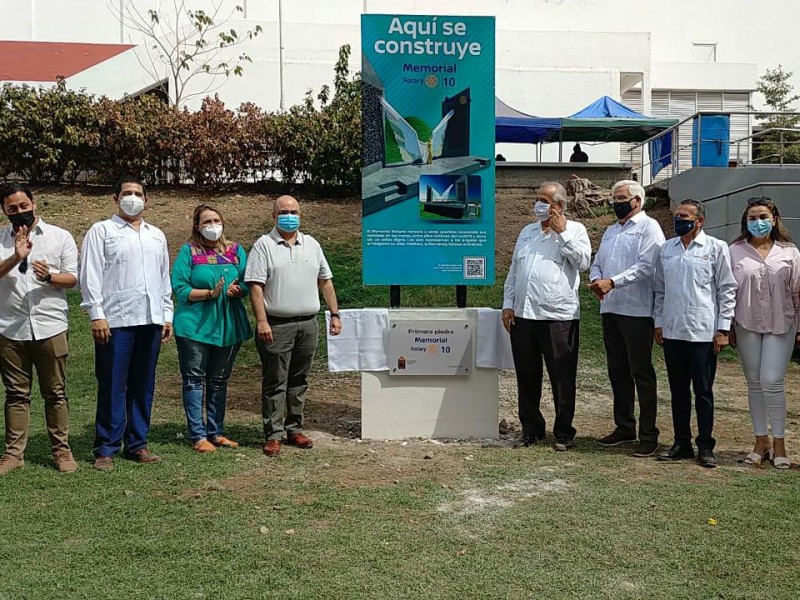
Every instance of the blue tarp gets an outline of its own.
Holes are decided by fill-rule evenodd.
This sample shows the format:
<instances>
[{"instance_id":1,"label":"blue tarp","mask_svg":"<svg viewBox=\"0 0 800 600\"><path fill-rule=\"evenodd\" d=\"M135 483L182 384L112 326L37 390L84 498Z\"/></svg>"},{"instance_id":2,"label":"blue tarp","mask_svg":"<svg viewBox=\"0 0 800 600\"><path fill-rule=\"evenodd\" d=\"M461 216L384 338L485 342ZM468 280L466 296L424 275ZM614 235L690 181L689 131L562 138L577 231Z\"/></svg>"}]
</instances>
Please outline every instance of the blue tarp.
<instances>
[{"instance_id":1,"label":"blue tarp","mask_svg":"<svg viewBox=\"0 0 800 600\"><path fill-rule=\"evenodd\" d=\"M649 117L636 112L610 97L603 96L579 111L569 116L569 118L583 118L587 119L606 118L652 119L654 117Z\"/></svg>"},{"instance_id":2,"label":"blue tarp","mask_svg":"<svg viewBox=\"0 0 800 600\"><path fill-rule=\"evenodd\" d=\"M561 123L560 118L544 118L526 114L516 110L507 105L497 97L495 101L496 125L496 142L519 143L528 143L535 144L547 140L552 134L560 129Z\"/></svg>"},{"instance_id":3,"label":"blue tarp","mask_svg":"<svg viewBox=\"0 0 800 600\"><path fill-rule=\"evenodd\" d=\"M528 115L511 108L496 97L496 142L524 143L588 141L595 142L641 142L678 123L677 119L658 119L639 114L608 96L603 96L588 106L569 117L559 118L547 118Z\"/></svg>"},{"instance_id":4,"label":"blue tarp","mask_svg":"<svg viewBox=\"0 0 800 600\"><path fill-rule=\"evenodd\" d=\"M651 178L655 178L660 171L666 166L672 163L672 153L673 131L668 131L663 135L655 139L649 143L649 151L651 163Z\"/></svg>"}]
</instances>

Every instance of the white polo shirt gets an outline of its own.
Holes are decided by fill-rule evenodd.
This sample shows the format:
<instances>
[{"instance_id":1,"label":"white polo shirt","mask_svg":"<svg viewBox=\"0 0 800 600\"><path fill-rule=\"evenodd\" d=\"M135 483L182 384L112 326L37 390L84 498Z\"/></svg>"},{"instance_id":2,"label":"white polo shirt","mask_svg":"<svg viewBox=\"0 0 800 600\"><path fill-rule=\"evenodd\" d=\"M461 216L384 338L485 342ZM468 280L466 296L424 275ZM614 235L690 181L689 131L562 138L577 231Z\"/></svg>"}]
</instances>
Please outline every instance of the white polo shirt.
<instances>
[{"instance_id":1,"label":"white polo shirt","mask_svg":"<svg viewBox=\"0 0 800 600\"><path fill-rule=\"evenodd\" d=\"M173 314L172 290L170 281L169 258L166 238L160 229L143 221L138 231L117 214L110 219L96 223L88 231L83 241L81 253L80 283L83 299L81 307L87 311L91 320L105 319L111 328L128 327L172 322Z\"/></svg>"},{"instance_id":2,"label":"white polo shirt","mask_svg":"<svg viewBox=\"0 0 800 600\"><path fill-rule=\"evenodd\" d=\"M67 273L77 277L78 271L78 253L75 241L69 232L61 228L45 223L40 216L28 235L33 248L28 258L28 271L24 274L19 272L19 268L15 267L5 276L0 279L0 336L17 341L26 341L48 339L68 329L68 306L65 289L55 287L36 278L32 265L37 259L46 261L52 274ZM15 251L13 226L8 225L0 230L0 260L9 259Z\"/></svg>"},{"instance_id":3,"label":"white polo shirt","mask_svg":"<svg viewBox=\"0 0 800 600\"><path fill-rule=\"evenodd\" d=\"M737 283L732 272L728 247L726 243L701 231L685 249L679 237L671 238L661 246L655 265L655 290L654 313L655 328L663 328L663 338L696 342L712 342L717 330L730 330L735 308Z\"/></svg>"},{"instance_id":4,"label":"white polo shirt","mask_svg":"<svg viewBox=\"0 0 800 600\"><path fill-rule=\"evenodd\" d=\"M264 285L265 308L268 316L286 317L303 316L316 314L320 309L318 279L332 279L332 273L320 245L312 236L298 232L294 243L290 246L274 227L269 233L262 236L256 241L248 257L245 279L246 283L259 283Z\"/></svg>"},{"instance_id":5,"label":"white polo shirt","mask_svg":"<svg viewBox=\"0 0 800 600\"><path fill-rule=\"evenodd\" d=\"M579 289L581 272L589 268L591 256L591 243L584 225L567 219L565 232L557 234L550 230L545 233L538 221L524 227L517 240L508 274L504 286L503 309L514 309L514 315L525 319L562 321L580 319Z\"/></svg>"},{"instance_id":6,"label":"white polo shirt","mask_svg":"<svg viewBox=\"0 0 800 600\"><path fill-rule=\"evenodd\" d=\"M661 226L653 219L641 211L626 221L624 225L616 222L608 228L604 234L590 271L590 280L601 279L611 279L615 286L603 299L600 304L600 314L609 313L637 317L652 317L653 305L653 279L654 261L658 248L664 243L665 239Z\"/></svg>"}]
</instances>

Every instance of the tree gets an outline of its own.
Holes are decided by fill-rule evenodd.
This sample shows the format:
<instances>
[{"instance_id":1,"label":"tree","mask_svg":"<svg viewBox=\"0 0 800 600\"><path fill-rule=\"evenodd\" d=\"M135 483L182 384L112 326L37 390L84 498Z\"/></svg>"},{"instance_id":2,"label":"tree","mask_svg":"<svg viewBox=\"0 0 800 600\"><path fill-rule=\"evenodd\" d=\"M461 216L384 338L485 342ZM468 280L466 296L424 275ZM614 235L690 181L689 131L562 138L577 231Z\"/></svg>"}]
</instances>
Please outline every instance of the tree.
<instances>
[{"instance_id":1,"label":"tree","mask_svg":"<svg viewBox=\"0 0 800 600\"><path fill-rule=\"evenodd\" d=\"M251 57L236 48L261 33L263 29L258 25L240 35L235 29L229 28L228 24L235 15L244 11L238 4L228 11L223 11L224 0L212 0L209 12L188 7L187 0L156 0L156 7L143 12L135 6L139 0L119 0L119 4L114 3L109 6L124 26L142 35L145 39L144 47L147 57L146 61L137 54L140 63L156 83L163 78L165 69L169 77L171 103L179 108L193 98L206 95L220 88L225 81L219 82L219 77L242 76L245 62L252 62ZM203 90L187 93L187 85L198 77L211 78L208 84Z\"/></svg>"},{"instance_id":2,"label":"tree","mask_svg":"<svg viewBox=\"0 0 800 600\"><path fill-rule=\"evenodd\" d=\"M756 89L764 96L766 106L773 112L790 112L795 110L793 104L800 99L800 95L794 94L794 86L790 81L793 75L791 71L786 72L780 64L772 70L768 68L758 81ZM754 159L761 163L779 163L783 154L783 163L800 163L800 145L792 142L800 142L800 134L791 132L772 132L756 138L753 151ZM756 117L761 120L762 129L785 128L797 128L800 123L800 114L788 115L772 115L760 114Z\"/></svg>"}]
</instances>

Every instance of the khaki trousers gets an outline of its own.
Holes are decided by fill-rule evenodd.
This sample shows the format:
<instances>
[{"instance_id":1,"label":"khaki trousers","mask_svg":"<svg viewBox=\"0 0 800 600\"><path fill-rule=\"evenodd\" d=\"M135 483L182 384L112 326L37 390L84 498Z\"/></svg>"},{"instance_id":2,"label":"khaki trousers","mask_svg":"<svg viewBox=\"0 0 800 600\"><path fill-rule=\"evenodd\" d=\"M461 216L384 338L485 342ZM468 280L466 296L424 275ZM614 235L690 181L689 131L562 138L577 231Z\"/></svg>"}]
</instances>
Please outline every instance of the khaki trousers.
<instances>
[{"instance_id":1,"label":"khaki trousers","mask_svg":"<svg viewBox=\"0 0 800 600\"><path fill-rule=\"evenodd\" d=\"M41 394L44 399L46 422L53 453L68 449L69 414L65 386L65 375L68 350L67 331L43 340L21 341L11 340L0 335L0 373L6 391L5 412L6 453L22 460L27 443L30 415L30 398L34 367L35 367Z\"/></svg>"}]
</instances>

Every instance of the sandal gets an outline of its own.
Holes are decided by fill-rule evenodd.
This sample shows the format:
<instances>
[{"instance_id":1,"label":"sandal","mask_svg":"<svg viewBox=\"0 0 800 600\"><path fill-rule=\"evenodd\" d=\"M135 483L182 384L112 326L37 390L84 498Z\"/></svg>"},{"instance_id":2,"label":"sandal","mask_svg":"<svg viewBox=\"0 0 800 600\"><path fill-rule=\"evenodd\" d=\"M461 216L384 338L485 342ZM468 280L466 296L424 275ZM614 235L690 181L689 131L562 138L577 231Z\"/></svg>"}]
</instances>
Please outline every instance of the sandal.
<instances>
[{"instance_id":1,"label":"sandal","mask_svg":"<svg viewBox=\"0 0 800 600\"><path fill-rule=\"evenodd\" d=\"M217 448L206 439L201 439L193 444L193 449L198 452L205 453L214 452Z\"/></svg>"},{"instance_id":2,"label":"sandal","mask_svg":"<svg viewBox=\"0 0 800 600\"><path fill-rule=\"evenodd\" d=\"M751 452L744 458L743 463L750 465L759 465L763 462L772 460L773 453L772 449L768 449L762 454L755 452Z\"/></svg>"},{"instance_id":3,"label":"sandal","mask_svg":"<svg viewBox=\"0 0 800 600\"><path fill-rule=\"evenodd\" d=\"M787 457L779 457L781 456L773 458L773 464L775 468L783 470L791 468L791 460Z\"/></svg>"},{"instance_id":4,"label":"sandal","mask_svg":"<svg viewBox=\"0 0 800 600\"><path fill-rule=\"evenodd\" d=\"M235 448L239 447L239 443L229 439L223 436L217 436L211 440L215 446L229 448Z\"/></svg>"}]
</instances>

